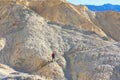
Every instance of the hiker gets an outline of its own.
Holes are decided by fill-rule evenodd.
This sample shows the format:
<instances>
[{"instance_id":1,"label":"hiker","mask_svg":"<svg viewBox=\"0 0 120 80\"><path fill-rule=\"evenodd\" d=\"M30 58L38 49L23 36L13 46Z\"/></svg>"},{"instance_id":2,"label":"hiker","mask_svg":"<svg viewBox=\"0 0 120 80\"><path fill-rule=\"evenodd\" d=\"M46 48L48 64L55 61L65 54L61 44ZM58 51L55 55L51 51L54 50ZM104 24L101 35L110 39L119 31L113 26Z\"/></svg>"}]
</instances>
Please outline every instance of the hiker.
<instances>
[{"instance_id":1,"label":"hiker","mask_svg":"<svg viewBox=\"0 0 120 80\"><path fill-rule=\"evenodd\" d=\"M52 61L56 60L55 59L55 54L56 53L52 52L51 57L52 57Z\"/></svg>"}]
</instances>

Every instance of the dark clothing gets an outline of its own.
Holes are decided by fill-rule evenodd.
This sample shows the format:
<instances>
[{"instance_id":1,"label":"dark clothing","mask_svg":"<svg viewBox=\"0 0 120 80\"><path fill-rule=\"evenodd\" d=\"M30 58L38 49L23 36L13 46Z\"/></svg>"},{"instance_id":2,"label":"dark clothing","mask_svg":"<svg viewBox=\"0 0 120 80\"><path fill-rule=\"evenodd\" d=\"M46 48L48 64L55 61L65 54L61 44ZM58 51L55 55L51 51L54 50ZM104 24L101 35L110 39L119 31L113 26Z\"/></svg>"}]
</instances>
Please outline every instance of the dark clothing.
<instances>
[{"instance_id":1,"label":"dark clothing","mask_svg":"<svg viewBox=\"0 0 120 80\"><path fill-rule=\"evenodd\" d=\"M52 59L56 58L55 57L55 53L53 51L52 55Z\"/></svg>"}]
</instances>

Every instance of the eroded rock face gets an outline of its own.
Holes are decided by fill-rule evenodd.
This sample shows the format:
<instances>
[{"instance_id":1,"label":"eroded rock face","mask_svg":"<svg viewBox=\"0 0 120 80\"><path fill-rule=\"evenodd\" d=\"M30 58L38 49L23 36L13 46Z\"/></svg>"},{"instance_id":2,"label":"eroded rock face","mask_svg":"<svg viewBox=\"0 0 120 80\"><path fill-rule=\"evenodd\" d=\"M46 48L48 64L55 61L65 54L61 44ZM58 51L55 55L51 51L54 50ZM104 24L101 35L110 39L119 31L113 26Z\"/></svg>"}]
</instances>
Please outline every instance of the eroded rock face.
<instances>
[{"instance_id":1,"label":"eroded rock face","mask_svg":"<svg viewBox=\"0 0 120 80\"><path fill-rule=\"evenodd\" d=\"M49 62L47 61L51 61L51 56L52 50L51 45L52 45L49 40L53 40L52 39L50 36L53 34L54 34L52 29L49 28L47 24L44 20L43 18L36 14L32 11L22 6L16 5L7 5L3 7L5 7L6 11L4 15L5 17L2 18L0 25L0 32L3 34L1 35L6 41L4 47L0 53L0 62L11 66L18 69L23 70L27 72L34 73L36 70L41 68L49 64L52 68L52 70L56 69L57 68L57 70L53 71L53 72L57 71L61 73L55 74L56 78L57 76L63 78L64 78L64 74L62 69L58 64L57 67L55 67L50 64L54 64L51 62L48 63ZM2 45L2 40L1 42L1 47ZM44 65L46 62L47 64L45 65ZM41 73L39 72L39 74L43 74ZM57 52L59 51L57 50L56 50ZM48 74L50 73L48 72L47 72ZM53 73L51 72L50 72L51 74ZM48 36L48 40L47 38ZM51 34L50 33L51 31ZM44 36L45 35L47 36Z\"/></svg>"},{"instance_id":2,"label":"eroded rock face","mask_svg":"<svg viewBox=\"0 0 120 80\"><path fill-rule=\"evenodd\" d=\"M70 54L65 55L68 56L69 60L70 60L70 64L71 66L69 67L70 73L71 76L72 74L72 79L75 80L75 79L84 80L98 80L100 79L105 80L103 79L110 80L119 80L119 72L115 72L120 69L117 67L120 63L120 57L119 59L120 53L119 48L116 46L112 44L112 45L109 43L103 43L95 41L92 42L92 41L89 43L89 41L86 41L87 44L91 44L91 42L93 46L93 44L97 47L92 49L91 47L83 47L86 45L84 44L80 45L84 48L82 50L79 49L79 47L71 49L71 50ZM100 43L100 44L98 47L97 44ZM106 44L105 46L103 45Z\"/></svg>"},{"instance_id":3,"label":"eroded rock face","mask_svg":"<svg viewBox=\"0 0 120 80\"><path fill-rule=\"evenodd\" d=\"M60 22L66 24L68 24L76 26L82 29L89 30L89 31L93 31L102 37L107 37L105 33L97 26L91 21L89 16L87 15L90 15L86 12L90 11L86 8L88 7L83 6L79 8L79 6L74 5L63 0L44 0L40 1L42 0L38 1L40 0L36 1L31 1L33 0L27 2L29 3L28 6L30 8L39 14L46 19L51 21Z\"/></svg>"},{"instance_id":4,"label":"eroded rock face","mask_svg":"<svg viewBox=\"0 0 120 80\"><path fill-rule=\"evenodd\" d=\"M32 75L29 74L16 71L13 69L5 65L1 64L0 65L0 80L39 80L37 79L42 80L46 80L43 76L43 78L37 75L34 75L30 74Z\"/></svg>"},{"instance_id":5,"label":"eroded rock face","mask_svg":"<svg viewBox=\"0 0 120 80\"><path fill-rule=\"evenodd\" d=\"M120 24L120 20L119 22L120 18L120 13L109 11L106 12L96 13L97 17L96 15L96 18L94 22L98 22L95 24L99 25L99 27L103 30L104 30L105 33L112 38L117 41L120 42L120 36L117 34L120 34L120 26L119 28Z\"/></svg>"},{"instance_id":6,"label":"eroded rock face","mask_svg":"<svg viewBox=\"0 0 120 80\"><path fill-rule=\"evenodd\" d=\"M4 11L2 7L0 10L2 16L0 22L0 30L1 34L0 37L0 44L5 45L1 48L0 55L0 62L8 65L20 71L25 71L29 73L34 74L40 75L45 77L49 80L51 79L54 80L65 80L66 77L69 80L98 80L102 79L108 80L112 79L113 80L119 80L119 72L116 70L119 70L120 60L120 48L119 46L120 44L112 40L113 41L106 41L102 39L97 35L93 32L80 30L80 29L73 26L68 25L50 21L46 21L41 17L33 11L23 6L22 6L15 4L12 4L8 5L4 5ZM56 51L56 59L53 63L51 60L51 55L52 51Z\"/></svg>"}]
</instances>

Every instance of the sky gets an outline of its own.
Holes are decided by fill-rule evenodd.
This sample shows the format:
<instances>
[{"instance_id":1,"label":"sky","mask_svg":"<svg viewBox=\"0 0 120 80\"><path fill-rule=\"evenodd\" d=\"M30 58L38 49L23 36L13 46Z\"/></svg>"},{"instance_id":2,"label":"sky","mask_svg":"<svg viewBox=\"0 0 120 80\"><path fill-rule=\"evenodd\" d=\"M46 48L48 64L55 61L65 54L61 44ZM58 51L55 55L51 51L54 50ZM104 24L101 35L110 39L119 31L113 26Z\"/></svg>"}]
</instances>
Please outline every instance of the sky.
<instances>
[{"instance_id":1,"label":"sky","mask_svg":"<svg viewBox=\"0 0 120 80\"><path fill-rule=\"evenodd\" d=\"M83 5L87 4L98 5L108 4L107 3L120 5L120 0L67 0L67 1L77 5L80 4L85 4Z\"/></svg>"}]
</instances>

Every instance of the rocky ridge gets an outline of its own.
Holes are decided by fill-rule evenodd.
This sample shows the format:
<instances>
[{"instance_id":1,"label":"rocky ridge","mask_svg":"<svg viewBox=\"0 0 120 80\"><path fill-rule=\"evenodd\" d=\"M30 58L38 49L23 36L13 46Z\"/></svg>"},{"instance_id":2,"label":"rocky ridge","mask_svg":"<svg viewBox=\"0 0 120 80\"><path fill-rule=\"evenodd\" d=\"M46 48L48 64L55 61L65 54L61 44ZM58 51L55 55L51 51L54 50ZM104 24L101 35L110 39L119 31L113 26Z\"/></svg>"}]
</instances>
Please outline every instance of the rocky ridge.
<instances>
[{"instance_id":1,"label":"rocky ridge","mask_svg":"<svg viewBox=\"0 0 120 80\"><path fill-rule=\"evenodd\" d=\"M91 21L88 13L90 11L86 8L88 7L83 6L82 5L79 9L78 6L72 4L65 1L57 0L46 0L44 1L29 1L28 4L29 2L28 7L30 8L46 19L51 21L64 23L65 24L69 24L80 28L83 29L91 31L93 31L102 37L107 37L105 33Z\"/></svg>"},{"instance_id":2,"label":"rocky ridge","mask_svg":"<svg viewBox=\"0 0 120 80\"><path fill-rule=\"evenodd\" d=\"M102 37L110 37L115 40L118 41L120 41L120 40L119 36L117 36L119 33L119 21L117 16L119 16L119 13L113 12L112 11L96 13L89 10L83 5L74 5L64 0L63 1L61 0L43 0L41 1L37 0L39 1L29 0L14 0L15 3L22 5L24 5L30 8L39 14L46 19L51 21L60 22L67 24L73 25L86 30L93 31ZM1 0L0 2L0 6L2 3L2 5L7 4L11 1L14 1L12 0L6 0L8 1ZM112 14L114 15L118 15L116 16L112 16ZM107 14L108 13L110 14Z\"/></svg>"},{"instance_id":3,"label":"rocky ridge","mask_svg":"<svg viewBox=\"0 0 120 80\"><path fill-rule=\"evenodd\" d=\"M120 13L115 12L111 11L105 11L107 12L96 13L96 17L92 19L91 20L98 26L110 37L115 40L119 42L120 40L120 35L119 37L120 31L120 26L119 28L120 24L120 20L119 22L120 17Z\"/></svg>"},{"instance_id":4,"label":"rocky ridge","mask_svg":"<svg viewBox=\"0 0 120 80\"><path fill-rule=\"evenodd\" d=\"M86 6L82 5L74 5L70 3L64 1L56 0L47 0L43 1L40 1L36 2L38 1L29 2L29 3L28 7L30 8L39 14L46 19L49 20L57 22L61 22L66 24L70 24L86 30L93 31L102 37L107 37L107 36L112 38L113 39L117 41L120 41L120 39L119 35L118 35L120 31L119 30L119 13L111 11L105 12L93 12L89 10Z\"/></svg>"},{"instance_id":5,"label":"rocky ridge","mask_svg":"<svg viewBox=\"0 0 120 80\"><path fill-rule=\"evenodd\" d=\"M46 78L49 80L101 80L120 80L119 75L120 75L119 71L120 67L119 68L120 62L120 43L117 42L113 40L105 40L95 33L91 31L81 30L80 28L66 24L61 23L57 22L51 21L46 20L38 14L36 13L32 10L22 5L14 4L9 4L2 6L0 9L1 14L0 27L0 63L5 64L18 71L31 74L35 74ZM51 61L51 57L50 55L52 51L56 51L56 61L54 62Z\"/></svg>"},{"instance_id":6,"label":"rocky ridge","mask_svg":"<svg viewBox=\"0 0 120 80\"><path fill-rule=\"evenodd\" d=\"M43 78L37 75L27 74L29 73L24 73L16 71L13 69L5 65L1 64L0 65L0 80L48 80L45 78Z\"/></svg>"}]
</instances>

